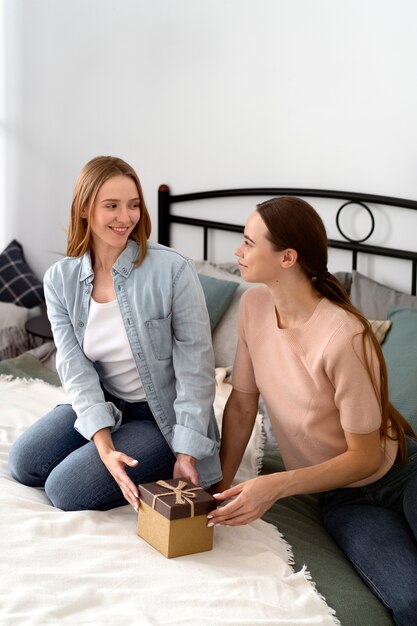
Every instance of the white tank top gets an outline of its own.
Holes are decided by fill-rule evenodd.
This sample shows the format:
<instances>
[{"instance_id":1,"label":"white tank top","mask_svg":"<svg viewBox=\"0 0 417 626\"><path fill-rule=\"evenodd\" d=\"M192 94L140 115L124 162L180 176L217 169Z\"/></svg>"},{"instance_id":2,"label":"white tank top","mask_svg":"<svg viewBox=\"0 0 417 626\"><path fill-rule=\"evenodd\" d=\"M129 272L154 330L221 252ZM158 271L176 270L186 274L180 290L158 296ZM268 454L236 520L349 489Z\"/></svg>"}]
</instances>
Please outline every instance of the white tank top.
<instances>
[{"instance_id":1,"label":"white tank top","mask_svg":"<svg viewBox=\"0 0 417 626\"><path fill-rule=\"evenodd\" d=\"M105 303L97 303L91 297L89 314L84 338L83 347L84 352L91 361L100 363L101 369L101 380L105 389L118 398L131 402L144 401L146 398L140 377L134 361L132 353L117 300Z\"/></svg>"}]
</instances>

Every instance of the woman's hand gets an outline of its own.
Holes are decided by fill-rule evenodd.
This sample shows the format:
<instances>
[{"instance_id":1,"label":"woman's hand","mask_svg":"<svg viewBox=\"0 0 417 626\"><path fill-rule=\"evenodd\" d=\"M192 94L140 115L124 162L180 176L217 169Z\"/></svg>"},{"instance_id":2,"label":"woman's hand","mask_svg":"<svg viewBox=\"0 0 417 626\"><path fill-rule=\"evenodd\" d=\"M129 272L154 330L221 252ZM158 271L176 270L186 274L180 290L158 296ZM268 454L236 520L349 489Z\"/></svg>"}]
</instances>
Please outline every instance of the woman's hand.
<instances>
[{"instance_id":1,"label":"woman's hand","mask_svg":"<svg viewBox=\"0 0 417 626\"><path fill-rule=\"evenodd\" d=\"M247 524L261 517L272 505L277 499L272 483L271 476L260 476L237 485L218 494L213 494L220 506L208 515L209 522L213 524L220 524L233 526ZM221 503L230 500L227 504L221 505Z\"/></svg>"},{"instance_id":2,"label":"woman's hand","mask_svg":"<svg viewBox=\"0 0 417 626\"><path fill-rule=\"evenodd\" d=\"M117 483L127 501L135 510L137 513L139 505L139 496L137 487L129 477L125 470L125 466L134 467L138 465L138 460L134 459L123 453L115 450L111 450L101 456L101 459L104 464Z\"/></svg>"},{"instance_id":3,"label":"woman's hand","mask_svg":"<svg viewBox=\"0 0 417 626\"><path fill-rule=\"evenodd\" d=\"M228 489L219 494L214 494L220 505L227 500L232 499L228 503L210 512L209 519L213 524L239 525L248 523L262 516L277 500L289 496L310 493L316 493L344 487L371 475L379 469L381 462L381 453L380 434L377 430L367 434L354 434L345 431L347 450L340 454L319 464L292 470L273 473L265 476L259 476Z\"/></svg>"},{"instance_id":4,"label":"woman's hand","mask_svg":"<svg viewBox=\"0 0 417 626\"><path fill-rule=\"evenodd\" d=\"M196 486L200 486L198 473L195 467L196 462L195 458L189 455L183 454L177 454L177 460L174 466L173 474L173 478L184 478L192 483Z\"/></svg>"},{"instance_id":5,"label":"woman's hand","mask_svg":"<svg viewBox=\"0 0 417 626\"><path fill-rule=\"evenodd\" d=\"M134 467L138 464L137 460L121 452L115 450L110 431L108 428L103 428L94 434L93 439L102 462L116 481L128 503L130 503L137 513L139 505L139 496L137 487L129 477L125 470L125 466Z\"/></svg>"}]
</instances>

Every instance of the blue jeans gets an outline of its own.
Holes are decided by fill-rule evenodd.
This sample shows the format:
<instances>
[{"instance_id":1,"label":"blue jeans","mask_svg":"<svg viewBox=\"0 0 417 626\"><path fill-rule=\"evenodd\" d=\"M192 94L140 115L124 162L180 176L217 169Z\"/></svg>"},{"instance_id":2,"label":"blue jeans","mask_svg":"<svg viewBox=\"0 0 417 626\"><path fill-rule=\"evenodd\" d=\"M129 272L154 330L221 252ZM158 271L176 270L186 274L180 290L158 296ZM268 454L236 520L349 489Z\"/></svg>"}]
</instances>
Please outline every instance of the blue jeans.
<instances>
[{"instance_id":1,"label":"blue jeans","mask_svg":"<svg viewBox=\"0 0 417 626\"><path fill-rule=\"evenodd\" d=\"M417 441L407 438L409 458L405 466L396 463L383 478L372 484L365 487L339 489L323 493L320 498L325 526L352 563L364 581L392 614L395 623L399 626L415 626L417 622Z\"/></svg>"},{"instance_id":2,"label":"blue jeans","mask_svg":"<svg viewBox=\"0 0 417 626\"><path fill-rule=\"evenodd\" d=\"M35 423L16 440L9 453L9 470L12 477L19 482L33 487L44 487L46 494L54 506L66 511L91 509L98 510L106 510L127 504L118 485L100 459L95 444L87 440L74 429L76 415L71 405L59 405ZM106 400L112 401L122 411L123 417L122 425L111 435L116 449L140 461L135 468L126 467L126 472L135 484L171 478L176 458L157 425L146 402L128 403L105 392Z\"/></svg>"}]
</instances>

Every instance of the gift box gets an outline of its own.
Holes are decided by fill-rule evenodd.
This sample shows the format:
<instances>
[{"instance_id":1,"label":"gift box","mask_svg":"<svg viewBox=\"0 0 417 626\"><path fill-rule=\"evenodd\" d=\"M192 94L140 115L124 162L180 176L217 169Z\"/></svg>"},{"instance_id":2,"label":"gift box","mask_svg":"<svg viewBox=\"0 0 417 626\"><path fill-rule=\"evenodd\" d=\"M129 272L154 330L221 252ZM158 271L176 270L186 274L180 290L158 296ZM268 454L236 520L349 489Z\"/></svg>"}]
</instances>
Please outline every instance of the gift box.
<instances>
[{"instance_id":1,"label":"gift box","mask_svg":"<svg viewBox=\"0 0 417 626\"><path fill-rule=\"evenodd\" d=\"M208 527L207 514L217 506L217 501L206 491L181 478L177 478L138 485L140 501L138 515L138 535L158 550L165 556L169 558L211 550L213 545L213 527Z\"/></svg>"}]
</instances>

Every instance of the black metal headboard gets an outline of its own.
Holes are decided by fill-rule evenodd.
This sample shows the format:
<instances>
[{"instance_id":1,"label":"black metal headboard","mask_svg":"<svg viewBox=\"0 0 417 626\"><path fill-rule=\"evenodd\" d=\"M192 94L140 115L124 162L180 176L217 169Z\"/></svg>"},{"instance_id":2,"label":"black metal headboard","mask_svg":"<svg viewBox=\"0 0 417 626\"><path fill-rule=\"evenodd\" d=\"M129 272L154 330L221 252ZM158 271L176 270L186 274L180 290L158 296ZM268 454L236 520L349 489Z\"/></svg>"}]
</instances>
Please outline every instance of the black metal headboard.
<instances>
[{"instance_id":1,"label":"black metal headboard","mask_svg":"<svg viewBox=\"0 0 417 626\"><path fill-rule=\"evenodd\" d=\"M368 204L382 205L407 209L417 210L417 201L385 196L338 191L288 188L253 188L220 190L171 195L168 185L160 185L158 196L158 240L161 244L170 246L170 228L173 223L190 225L202 228L204 233L204 259L207 259L208 249L208 234L210 230L217 230L242 233L245 226L236 224L192 217L174 215L170 209L173 204L205 199L250 196L263 196L267 197L290 196L339 199L343 201L336 214L336 224L342 240L329 239L329 247L349 251L352 256L352 270L357 269L358 254L362 253L405 260L410 262L412 267L411 288L411 294L416 295L417 263L417 251L412 251L365 244L374 231L375 221L374 215ZM340 216L343 209L350 204L360 205L367 211L371 220L371 228L369 233L361 239L353 239L344 234L340 225Z\"/></svg>"}]
</instances>

